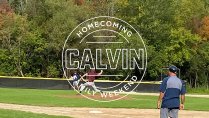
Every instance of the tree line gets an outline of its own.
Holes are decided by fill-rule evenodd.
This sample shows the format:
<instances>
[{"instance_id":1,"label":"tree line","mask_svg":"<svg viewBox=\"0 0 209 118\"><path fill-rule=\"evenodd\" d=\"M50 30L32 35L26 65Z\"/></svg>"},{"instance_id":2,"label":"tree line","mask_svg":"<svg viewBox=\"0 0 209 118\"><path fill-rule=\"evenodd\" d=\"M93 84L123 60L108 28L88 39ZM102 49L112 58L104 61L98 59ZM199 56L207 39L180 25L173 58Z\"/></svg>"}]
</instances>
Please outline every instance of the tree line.
<instances>
[{"instance_id":1,"label":"tree line","mask_svg":"<svg viewBox=\"0 0 209 118\"><path fill-rule=\"evenodd\" d=\"M171 65L175 65L181 69L181 78L187 81L191 87L205 86L209 86L209 0L134 0L0 0L0 75L15 76L57 77L63 77L61 62L62 47L66 38L75 26L91 17L106 15L104 16L114 16L122 19L130 23L141 35L146 44L148 53L148 66L145 78L145 80L155 80L159 77L162 67Z\"/></svg>"}]
</instances>

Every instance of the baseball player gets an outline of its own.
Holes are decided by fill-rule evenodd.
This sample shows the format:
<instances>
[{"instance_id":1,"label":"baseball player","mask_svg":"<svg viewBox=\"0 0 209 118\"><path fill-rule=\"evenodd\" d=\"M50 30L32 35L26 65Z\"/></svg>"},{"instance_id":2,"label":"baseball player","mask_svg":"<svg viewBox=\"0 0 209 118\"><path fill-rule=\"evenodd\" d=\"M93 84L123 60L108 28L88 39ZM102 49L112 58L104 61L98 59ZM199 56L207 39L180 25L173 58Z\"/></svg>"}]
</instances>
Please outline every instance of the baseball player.
<instances>
[{"instance_id":1,"label":"baseball player","mask_svg":"<svg viewBox=\"0 0 209 118\"><path fill-rule=\"evenodd\" d=\"M186 92L185 83L175 75L177 75L178 68L175 66L171 66L170 65L168 74L169 76L163 79L163 81L160 86L160 93L157 104L157 108L160 109L160 118L169 118L167 117L174 118L178 118L178 111L184 109L185 95Z\"/></svg>"},{"instance_id":2,"label":"baseball player","mask_svg":"<svg viewBox=\"0 0 209 118\"><path fill-rule=\"evenodd\" d=\"M72 79L74 89L77 90L79 90L79 86L78 85L81 77L77 72L76 70L72 76L73 80Z\"/></svg>"},{"instance_id":3,"label":"baseball player","mask_svg":"<svg viewBox=\"0 0 209 118\"><path fill-rule=\"evenodd\" d=\"M101 75L103 72L103 71L102 69L100 73L96 73L95 69L91 69L90 71L82 76L81 79L84 79L82 78L86 76L88 81L85 83L80 85L80 93L83 91L86 86L90 86L97 92L102 92L100 89L99 91L95 85L94 81L96 77L97 76Z\"/></svg>"}]
</instances>

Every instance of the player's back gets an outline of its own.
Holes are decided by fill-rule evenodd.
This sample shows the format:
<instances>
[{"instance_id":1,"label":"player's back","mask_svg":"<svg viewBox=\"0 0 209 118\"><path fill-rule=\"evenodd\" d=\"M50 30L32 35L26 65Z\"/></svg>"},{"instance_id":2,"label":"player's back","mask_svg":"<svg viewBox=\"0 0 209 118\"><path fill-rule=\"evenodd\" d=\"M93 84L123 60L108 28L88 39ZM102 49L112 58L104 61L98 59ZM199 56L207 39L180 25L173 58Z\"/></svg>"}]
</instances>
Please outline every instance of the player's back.
<instances>
[{"instance_id":1,"label":"player's back","mask_svg":"<svg viewBox=\"0 0 209 118\"><path fill-rule=\"evenodd\" d=\"M162 108L164 107L167 108L178 108L180 103L179 96L181 94L183 85L183 81L176 76L171 76L166 78L162 81L164 82L163 86L165 87L165 91L163 99Z\"/></svg>"},{"instance_id":2,"label":"player's back","mask_svg":"<svg viewBox=\"0 0 209 118\"><path fill-rule=\"evenodd\" d=\"M97 75L96 71L91 71L89 72L88 73L88 77L87 78L89 82L94 82L95 79Z\"/></svg>"},{"instance_id":3,"label":"player's back","mask_svg":"<svg viewBox=\"0 0 209 118\"><path fill-rule=\"evenodd\" d=\"M73 75L73 79L74 81L78 81L80 79L80 75L78 73L74 73Z\"/></svg>"}]
</instances>

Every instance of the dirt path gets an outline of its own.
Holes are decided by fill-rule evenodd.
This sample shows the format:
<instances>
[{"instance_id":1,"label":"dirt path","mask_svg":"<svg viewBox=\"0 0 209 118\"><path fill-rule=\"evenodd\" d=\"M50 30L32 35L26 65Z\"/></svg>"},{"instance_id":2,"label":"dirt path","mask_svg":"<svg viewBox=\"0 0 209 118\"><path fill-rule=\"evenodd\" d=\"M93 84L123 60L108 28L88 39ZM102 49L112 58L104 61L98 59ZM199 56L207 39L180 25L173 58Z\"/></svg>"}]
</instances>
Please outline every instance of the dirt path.
<instances>
[{"instance_id":1,"label":"dirt path","mask_svg":"<svg viewBox=\"0 0 209 118\"><path fill-rule=\"evenodd\" d=\"M6 109L23 111L37 113L42 113L50 115L66 116L70 116L76 118L159 118L159 110L155 109L134 109L114 108L79 108L59 107L46 107L34 106L22 105L10 104L0 103L0 109ZM180 111L179 116L179 118L205 118L209 116L209 112L195 111Z\"/></svg>"}]
</instances>

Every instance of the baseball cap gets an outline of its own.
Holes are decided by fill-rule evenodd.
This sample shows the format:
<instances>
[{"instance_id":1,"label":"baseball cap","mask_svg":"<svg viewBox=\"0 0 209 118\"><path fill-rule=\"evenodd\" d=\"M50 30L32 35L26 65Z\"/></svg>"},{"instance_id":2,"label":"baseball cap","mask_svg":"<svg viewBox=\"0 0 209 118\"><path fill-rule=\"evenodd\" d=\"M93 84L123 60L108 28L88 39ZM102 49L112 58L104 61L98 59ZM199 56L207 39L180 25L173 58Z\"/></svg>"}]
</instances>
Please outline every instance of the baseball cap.
<instances>
[{"instance_id":1,"label":"baseball cap","mask_svg":"<svg viewBox=\"0 0 209 118\"><path fill-rule=\"evenodd\" d=\"M169 67L169 71L175 73L177 73L178 69L176 66L173 65Z\"/></svg>"}]
</instances>

